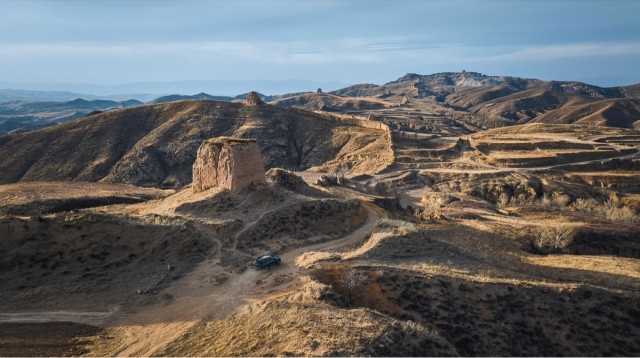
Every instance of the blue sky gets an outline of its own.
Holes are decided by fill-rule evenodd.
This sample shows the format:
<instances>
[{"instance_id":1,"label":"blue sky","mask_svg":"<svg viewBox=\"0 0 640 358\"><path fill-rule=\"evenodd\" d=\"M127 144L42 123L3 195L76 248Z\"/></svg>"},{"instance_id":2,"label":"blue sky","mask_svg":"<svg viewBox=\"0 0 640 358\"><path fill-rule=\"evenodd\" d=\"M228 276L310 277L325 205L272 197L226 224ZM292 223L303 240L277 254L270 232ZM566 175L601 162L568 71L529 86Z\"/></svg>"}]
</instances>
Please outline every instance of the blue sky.
<instances>
[{"instance_id":1,"label":"blue sky","mask_svg":"<svg viewBox=\"0 0 640 358\"><path fill-rule=\"evenodd\" d=\"M112 86L123 84L201 80L203 87L211 86L211 80L305 80L310 86L321 82L329 86L365 82L381 83L392 80L408 72L426 73L466 70L546 79L579 80L601 85L640 83L640 1L539 0L355 1L309 0L212 1L72 0L4 0L0 5L0 83L26 87L54 85L61 87L77 84Z\"/></svg>"}]
</instances>

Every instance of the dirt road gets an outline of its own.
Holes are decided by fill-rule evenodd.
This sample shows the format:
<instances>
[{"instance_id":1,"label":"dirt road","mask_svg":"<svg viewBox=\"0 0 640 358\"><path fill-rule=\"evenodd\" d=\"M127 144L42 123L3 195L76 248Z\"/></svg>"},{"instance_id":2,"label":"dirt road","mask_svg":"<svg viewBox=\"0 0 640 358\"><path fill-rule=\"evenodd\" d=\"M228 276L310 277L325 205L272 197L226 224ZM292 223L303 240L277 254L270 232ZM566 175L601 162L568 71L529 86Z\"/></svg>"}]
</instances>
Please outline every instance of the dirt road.
<instances>
[{"instance_id":1,"label":"dirt road","mask_svg":"<svg viewBox=\"0 0 640 358\"><path fill-rule=\"evenodd\" d=\"M222 285L203 290L199 286L197 281L203 277L201 273L214 269L212 262L205 262L170 291L177 295L171 304L147 307L142 311L113 324L111 329L120 339L118 345L109 350L99 353L122 356L149 356L159 351L203 319L211 320L222 319L251 298L258 297L265 290L256 284L277 277L295 277L302 269L295 265L295 258L309 251L334 250L363 241L369 236L380 217L380 212L373 209L371 205L365 204L368 214L366 222L354 232L342 238L299 248L287 252L282 255L283 265L273 270L259 271L252 268L232 277ZM284 284L271 286L270 289L286 287L292 280L288 280Z\"/></svg>"},{"instance_id":2,"label":"dirt road","mask_svg":"<svg viewBox=\"0 0 640 358\"><path fill-rule=\"evenodd\" d=\"M339 239L298 248L282 253L283 264L274 269L262 271L251 268L232 276L222 284L210 284L207 280L220 271L219 258L213 258L204 261L191 272L160 294L168 298L165 302L135 308L125 307L121 310L98 312L74 311L43 311L0 313L0 323L38 323L69 322L93 325L106 328L108 335L116 338L97 348L99 355L137 356L147 356L159 351L203 319L209 320L222 319L248 300L287 287L304 269L295 265L297 257L311 251L333 251L362 242L369 236L384 211L368 203L363 203L368 213L366 222L352 233Z\"/></svg>"}]
</instances>

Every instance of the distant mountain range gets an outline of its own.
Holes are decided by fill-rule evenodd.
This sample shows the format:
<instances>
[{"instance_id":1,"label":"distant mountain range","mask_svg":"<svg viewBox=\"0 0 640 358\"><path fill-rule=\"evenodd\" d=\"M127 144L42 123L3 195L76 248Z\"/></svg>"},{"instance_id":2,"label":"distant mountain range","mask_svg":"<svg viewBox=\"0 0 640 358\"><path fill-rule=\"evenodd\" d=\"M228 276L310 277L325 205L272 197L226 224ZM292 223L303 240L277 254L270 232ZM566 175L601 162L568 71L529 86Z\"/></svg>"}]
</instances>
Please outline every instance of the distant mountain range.
<instances>
[{"instance_id":1,"label":"distant mountain range","mask_svg":"<svg viewBox=\"0 0 640 358\"><path fill-rule=\"evenodd\" d=\"M185 95L175 94L164 96L155 99L150 103L161 103L184 100L203 100L224 101L229 102L238 101L242 101L246 97L247 93L245 93L235 96L216 96L202 92L194 95ZM268 101L272 100L275 96L270 96L259 93L257 93L260 98L264 101Z\"/></svg>"},{"instance_id":2,"label":"distant mountain range","mask_svg":"<svg viewBox=\"0 0 640 358\"><path fill-rule=\"evenodd\" d=\"M14 101L36 102L43 101L70 101L77 98L82 98L90 100L99 98L97 96L72 92L60 91L47 91L33 90L11 89L0 89L0 103Z\"/></svg>"},{"instance_id":3,"label":"distant mountain range","mask_svg":"<svg viewBox=\"0 0 640 358\"><path fill-rule=\"evenodd\" d=\"M477 126L488 128L530 122L567 123L578 123L633 128L640 129L640 84L607 88L574 81L547 81L505 76L488 76L480 73L463 71L440 73L425 75L410 73L395 80L382 85L370 84L358 84L334 91L329 94L344 97L370 97L384 99L398 104L408 101L429 101L447 109L468 113ZM307 93L304 97L281 100L279 102L309 109L317 109L319 103L327 105L326 95ZM340 110L334 106L340 103L332 99L333 110Z\"/></svg>"},{"instance_id":4,"label":"distant mountain range","mask_svg":"<svg viewBox=\"0 0 640 358\"><path fill-rule=\"evenodd\" d=\"M65 122L77 118L98 112L112 109L127 108L137 106L144 103L134 99L123 101L101 100L87 100L78 98L70 101L62 102L51 101L39 102L11 101L0 103L0 134L17 130L28 130Z\"/></svg>"},{"instance_id":5,"label":"distant mountain range","mask_svg":"<svg viewBox=\"0 0 640 358\"><path fill-rule=\"evenodd\" d=\"M490 76L475 72L461 71L425 75L410 73L384 84L357 84L326 93L313 91L288 93L277 95L258 94L264 101L285 107L295 107L312 110L349 111L381 108L380 100L390 103L405 103L409 101L427 101L445 110L451 110L468 114L468 120L478 127L487 128L530 122L565 123L579 123L634 128L640 129L640 84L615 87L600 87L576 81L547 81L506 76ZM138 99L119 100L101 99L93 95L84 95L72 92L15 90L0 90L0 134L16 130L26 130L64 122L93 112L143 105ZM151 104L188 100L205 100L235 102L243 100L247 93L234 96L213 95L203 92L192 95L186 95L178 93L148 98ZM243 81L184 81L173 84L187 84L202 86L213 83L218 85L228 82L237 85Z\"/></svg>"},{"instance_id":6,"label":"distant mountain range","mask_svg":"<svg viewBox=\"0 0 640 358\"><path fill-rule=\"evenodd\" d=\"M138 82L110 85L104 85L69 83L14 83L0 81L0 89L4 88L25 92L44 92L46 93L33 94L31 98L25 98L25 93L16 93L22 98L15 98L16 92L13 98L3 97L0 90L0 102L11 100L50 101L67 101L77 98L122 100L132 98L147 102L155 98L171 94L182 94L206 92L218 95L232 96L236 94L251 91L273 94L314 90L320 88L331 90L343 87L348 83L336 81L293 80L286 79L282 80L199 80ZM71 91L71 95L64 95Z\"/></svg>"},{"instance_id":7,"label":"distant mountain range","mask_svg":"<svg viewBox=\"0 0 640 358\"><path fill-rule=\"evenodd\" d=\"M145 104L144 102L134 99L119 101L96 99L89 100L81 98L76 98L69 101L37 101L15 100L0 102L0 134L15 131L24 131L62 123L91 114L104 111L139 106ZM242 101L245 97L246 93L235 96L216 96L205 93L200 93L193 95L173 94L156 98L146 103L154 104L187 100L195 100L200 101L204 100L234 102ZM31 93L37 96L27 98L65 98L73 92L60 92L24 91L25 97ZM263 101L270 101L278 97L258 93Z\"/></svg>"}]
</instances>

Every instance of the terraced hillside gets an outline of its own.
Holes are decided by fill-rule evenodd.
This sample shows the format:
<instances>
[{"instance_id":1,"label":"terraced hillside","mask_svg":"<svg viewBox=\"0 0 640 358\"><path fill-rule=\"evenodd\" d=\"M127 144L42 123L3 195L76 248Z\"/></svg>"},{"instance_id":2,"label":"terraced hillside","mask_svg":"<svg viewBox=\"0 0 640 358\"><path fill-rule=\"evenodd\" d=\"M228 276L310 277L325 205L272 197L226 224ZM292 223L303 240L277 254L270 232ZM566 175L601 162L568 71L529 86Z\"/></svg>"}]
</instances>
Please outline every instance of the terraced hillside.
<instances>
[{"instance_id":1,"label":"terraced hillside","mask_svg":"<svg viewBox=\"0 0 640 358\"><path fill-rule=\"evenodd\" d=\"M534 185L531 193L526 195L530 198L539 198L562 187L572 187L559 190L568 193L573 200L580 196L590 197L594 195L587 186L593 184L636 193L638 186L635 182L640 178L640 149L637 132L625 129L570 125L529 124L483 131L468 135L454 136L401 131L394 131L392 137L395 156L394 163L381 173L373 176L354 178L354 187L365 188L372 193L387 195L397 195L417 211L424 193L432 190L475 195L496 202L500 196L514 196L520 181L547 182L547 186L540 184Z\"/></svg>"},{"instance_id":2,"label":"terraced hillside","mask_svg":"<svg viewBox=\"0 0 640 358\"><path fill-rule=\"evenodd\" d=\"M602 129L596 130L586 127L538 124L528 126L494 130L480 133L472 136L471 145L482 153L485 163L500 167L514 167L550 169L555 166L572 163L592 162L614 158L629 158L636 157L639 149L633 145L619 145L611 142L611 138L607 141L596 141L604 136L611 135L622 142L630 136L634 138L634 132L611 129Z\"/></svg>"}]
</instances>

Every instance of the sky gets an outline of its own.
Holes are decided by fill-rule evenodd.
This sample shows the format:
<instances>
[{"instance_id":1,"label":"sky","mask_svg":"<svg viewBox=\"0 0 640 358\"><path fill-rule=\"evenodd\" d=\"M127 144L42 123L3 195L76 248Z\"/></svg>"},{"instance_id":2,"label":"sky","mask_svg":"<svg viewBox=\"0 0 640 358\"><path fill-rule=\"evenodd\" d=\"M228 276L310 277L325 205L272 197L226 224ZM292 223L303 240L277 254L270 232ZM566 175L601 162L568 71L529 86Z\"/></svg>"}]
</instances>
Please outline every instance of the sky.
<instances>
[{"instance_id":1,"label":"sky","mask_svg":"<svg viewBox=\"0 0 640 358\"><path fill-rule=\"evenodd\" d=\"M244 86L256 86L264 92L311 89L315 86L336 87L357 83L385 83L410 72L423 74L465 70L490 74L561 80L577 80L604 86L640 83L640 0L472 0L420 1L278 0L216 1L194 0L171 1L167 0L3 0L0 4L0 86L18 88L124 92L149 91L155 92L204 90L216 94L242 90Z\"/></svg>"}]
</instances>

